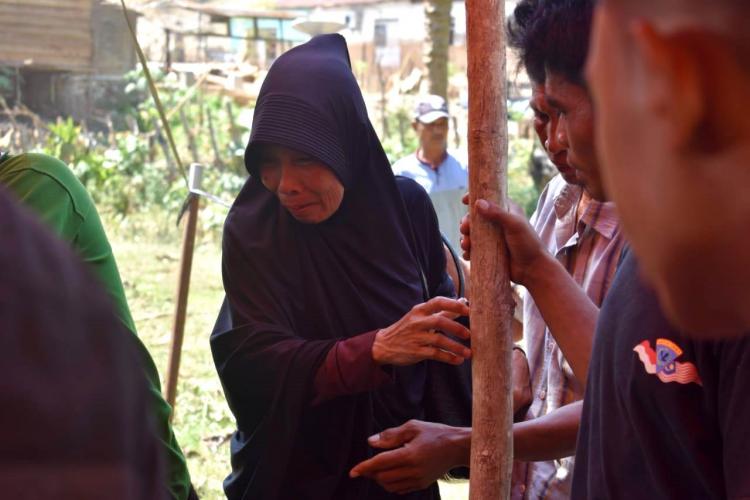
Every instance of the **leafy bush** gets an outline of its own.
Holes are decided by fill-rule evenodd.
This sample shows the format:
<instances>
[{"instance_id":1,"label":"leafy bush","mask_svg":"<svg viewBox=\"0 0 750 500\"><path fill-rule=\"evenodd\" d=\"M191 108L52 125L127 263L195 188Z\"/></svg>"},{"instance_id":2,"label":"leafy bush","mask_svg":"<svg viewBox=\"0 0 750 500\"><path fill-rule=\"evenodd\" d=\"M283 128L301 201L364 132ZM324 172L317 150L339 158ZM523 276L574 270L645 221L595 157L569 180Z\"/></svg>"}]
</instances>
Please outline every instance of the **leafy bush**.
<instances>
[{"instance_id":1,"label":"leafy bush","mask_svg":"<svg viewBox=\"0 0 750 500\"><path fill-rule=\"evenodd\" d=\"M418 138L412 126L412 116L408 109L401 107L392 112L387 115L387 124L389 132L389 136L381 141L384 149L391 163L405 156L414 152L418 148L419 144Z\"/></svg>"},{"instance_id":2,"label":"leafy bush","mask_svg":"<svg viewBox=\"0 0 750 500\"><path fill-rule=\"evenodd\" d=\"M534 141L529 139L517 138L511 140L509 144L508 183L508 196L523 208L527 216L531 215L535 209L538 198L540 194L529 172L529 167L534 146Z\"/></svg>"},{"instance_id":3,"label":"leafy bush","mask_svg":"<svg viewBox=\"0 0 750 500\"><path fill-rule=\"evenodd\" d=\"M67 163L89 191L100 210L110 219L117 219L126 227L141 228L141 222L150 221L158 233L165 233L164 225L173 225L187 193L187 186L179 170L147 88L147 83L140 70L128 74L126 90L130 103L111 113L109 130L92 131L69 118L46 124L42 142L34 149L58 158ZM238 193L247 175L242 162L237 153L247 129L239 124L229 125L228 107L232 105L225 96L196 92L188 94L189 89L170 78L155 71L162 101L168 113L182 106L181 112L173 112L168 121L185 170L194 160L204 165L203 189L230 202ZM227 208L205 202L202 224L210 229L221 227ZM213 125L213 138L208 124Z\"/></svg>"}]
</instances>

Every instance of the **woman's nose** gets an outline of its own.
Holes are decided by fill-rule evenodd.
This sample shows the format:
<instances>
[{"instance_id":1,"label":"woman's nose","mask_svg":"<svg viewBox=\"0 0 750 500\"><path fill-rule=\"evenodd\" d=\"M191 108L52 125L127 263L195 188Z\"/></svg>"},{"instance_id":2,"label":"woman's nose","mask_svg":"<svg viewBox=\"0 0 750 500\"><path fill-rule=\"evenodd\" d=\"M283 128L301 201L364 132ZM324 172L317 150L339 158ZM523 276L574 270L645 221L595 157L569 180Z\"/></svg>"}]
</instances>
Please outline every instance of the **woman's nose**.
<instances>
[{"instance_id":1,"label":"woman's nose","mask_svg":"<svg viewBox=\"0 0 750 500\"><path fill-rule=\"evenodd\" d=\"M290 195L298 193L300 189L298 177L294 168L289 165L281 165L278 189L278 193L286 195Z\"/></svg>"}]
</instances>

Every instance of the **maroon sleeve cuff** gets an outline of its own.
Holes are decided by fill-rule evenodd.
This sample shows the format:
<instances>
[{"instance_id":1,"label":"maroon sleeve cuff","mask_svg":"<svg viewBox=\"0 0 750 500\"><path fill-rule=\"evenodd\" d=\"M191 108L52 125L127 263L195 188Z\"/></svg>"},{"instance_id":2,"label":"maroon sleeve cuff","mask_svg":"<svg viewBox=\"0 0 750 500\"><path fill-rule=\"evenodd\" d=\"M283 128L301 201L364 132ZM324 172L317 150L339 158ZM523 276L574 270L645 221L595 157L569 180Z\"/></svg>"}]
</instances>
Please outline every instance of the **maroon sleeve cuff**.
<instances>
[{"instance_id":1,"label":"maroon sleeve cuff","mask_svg":"<svg viewBox=\"0 0 750 500\"><path fill-rule=\"evenodd\" d=\"M336 342L328 353L324 361L316 373L313 389L313 405L340 396L350 395L373 390L392 380L384 368L376 363L372 356L372 348L377 330Z\"/></svg>"}]
</instances>

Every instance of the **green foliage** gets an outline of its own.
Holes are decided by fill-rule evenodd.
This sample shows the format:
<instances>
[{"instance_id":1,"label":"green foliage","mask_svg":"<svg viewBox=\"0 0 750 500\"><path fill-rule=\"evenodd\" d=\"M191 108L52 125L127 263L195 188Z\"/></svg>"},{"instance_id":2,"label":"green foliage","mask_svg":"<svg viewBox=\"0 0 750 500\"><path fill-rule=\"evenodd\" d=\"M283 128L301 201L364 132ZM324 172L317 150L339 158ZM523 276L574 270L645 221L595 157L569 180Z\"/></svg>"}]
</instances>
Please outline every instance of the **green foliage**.
<instances>
[{"instance_id":1,"label":"green foliage","mask_svg":"<svg viewBox=\"0 0 750 500\"><path fill-rule=\"evenodd\" d=\"M389 137L381 140L384 149L391 163L415 151L418 147L419 143L418 138L412 126L412 117L410 112L406 107L401 107L392 112L387 115L387 122L389 133Z\"/></svg>"},{"instance_id":2,"label":"green foliage","mask_svg":"<svg viewBox=\"0 0 750 500\"><path fill-rule=\"evenodd\" d=\"M141 218L137 217L131 224L126 220L138 214L161 214L157 219L161 226L157 233L163 233L166 225L172 225L188 192L148 89L147 82L141 71L134 71L127 76L126 93L128 97L126 104L110 116L112 125L110 130L93 132L69 118L47 124L48 133L37 150L58 158L69 165L91 194L101 211L119 218L126 227L140 227ZM152 69L160 91L160 96L167 113L181 106L181 112L172 113L169 122L182 164L187 168L194 160L204 165L203 189L228 201L232 200L239 191L246 177L244 165L237 153L243 147L242 142L247 129L238 124L231 128L227 108L232 105L226 97L193 91L171 77ZM205 223L217 227L221 225L226 214L226 208L207 204ZM215 150L209 124L213 125Z\"/></svg>"},{"instance_id":3,"label":"green foliage","mask_svg":"<svg viewBox=\"0 0 750 500\"><path fill-rule=\"evenodd\" d=\"M509 148L508 181L508 193L509 197L523 208L527 216L531 215L535 209L539 193L529 173L529 164L534 145L533 140L527 139L517 138L510 141Z\"/></svg>"},{"instance_id":4,"label":"green foliage","mask_svg":"<svg viewBox=\"0 0 750 500\"><path fill-rule=\"evenodd\" d=\"M17 79L21 79L21 77L14 68L6 67L0 67L0 96L4 96L9 97L14 95L16 87ZM18 83L20 85L20 80Z\"/></svg>"},{"instance_id":5,"label":"green foliage","mask_svg":"<svg viewBox=\"0 0 750 500\"><path fill-rule=\"evenodd\" d=\"M508 117L510 121L519 122L519 123L523 121L525 117L525 115L524 111L516 109L509 109L508 112Z\"/></svg>"},{"instance_id":6,"label":"green foliage","mask_svg":"<svg viewBox=\"0 0 750 500\"><path fill-rule=\"evenodd\" d=\"M74 165L81 161L92 161L91 154L88 143L82 132L82 127L74 122L71 117L66 119L58 119L56 122L48 124L49 135L47 135L46 142L44 149L46 153L59 159L69 165Z\"/></svg>"}]
</instances>

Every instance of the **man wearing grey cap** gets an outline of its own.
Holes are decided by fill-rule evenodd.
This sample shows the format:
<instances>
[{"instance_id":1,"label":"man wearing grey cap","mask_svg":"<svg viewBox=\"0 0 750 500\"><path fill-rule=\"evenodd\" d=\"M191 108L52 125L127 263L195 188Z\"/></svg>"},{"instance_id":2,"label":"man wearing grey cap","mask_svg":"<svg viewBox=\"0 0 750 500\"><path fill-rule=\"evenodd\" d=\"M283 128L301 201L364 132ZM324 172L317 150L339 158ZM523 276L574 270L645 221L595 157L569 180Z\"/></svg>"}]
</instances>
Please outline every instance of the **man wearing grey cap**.
<instances>
[{"instance_id":1,"label":"man wearing grey cap","mask_svg":"<svg viewBox=\"0 0 750 500\"><path fill-rule=\"evenodd\" d=\"M466 209L461 203L461 197L468 187L468 172L466 166L447 151L448 125L449 114L445 99L435 94L420 98L416 107L412 125L418 136L419 144L417 151L395 162L392 168L395 175L401 175L415 180L429 193L438 216L440 228L455 248L459 248L459 237L458 224Z\"/></svg>"}]
</instances>

